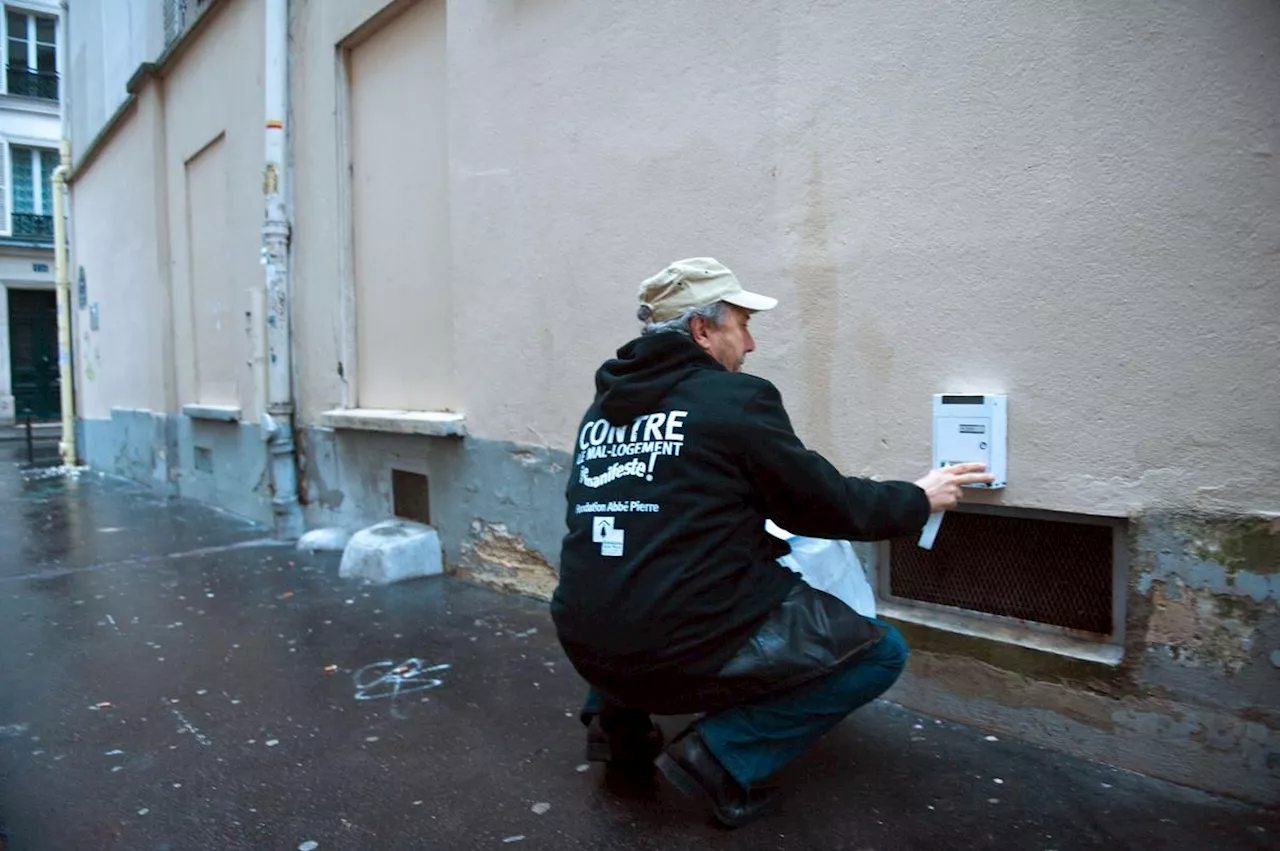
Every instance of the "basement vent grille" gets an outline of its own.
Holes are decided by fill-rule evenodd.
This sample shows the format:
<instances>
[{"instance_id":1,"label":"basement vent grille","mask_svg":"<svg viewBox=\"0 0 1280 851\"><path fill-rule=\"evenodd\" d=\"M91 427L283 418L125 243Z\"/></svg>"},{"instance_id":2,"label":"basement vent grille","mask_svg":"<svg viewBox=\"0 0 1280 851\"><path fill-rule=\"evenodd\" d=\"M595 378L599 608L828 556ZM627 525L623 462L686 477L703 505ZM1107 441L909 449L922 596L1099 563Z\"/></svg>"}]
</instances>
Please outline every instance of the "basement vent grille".
<instances>
[{"instance_id":1,"label":"basement vent grille","mask_svg":"<svg viewBox=\"0 0 1280 851\"><path fill-rule=\"evenodd\" d=\"M430 506L428 477L424 474L406 471L392 468L392 492L395 517L430 525Z\"/></svg>"},{"instance_id":2,"label":"basement vent grille","mask_svg":"<svg viewBox=\"0 0 1280 851\"><path fill-rule=\"evenodd\" d=\"M947 606L1105 635L1113 632L1113 525L952 511L946 515L932 550L919 549L914 539L893 541L890 545L889 593L892 597Z\"/></svg>"}]
</instances>

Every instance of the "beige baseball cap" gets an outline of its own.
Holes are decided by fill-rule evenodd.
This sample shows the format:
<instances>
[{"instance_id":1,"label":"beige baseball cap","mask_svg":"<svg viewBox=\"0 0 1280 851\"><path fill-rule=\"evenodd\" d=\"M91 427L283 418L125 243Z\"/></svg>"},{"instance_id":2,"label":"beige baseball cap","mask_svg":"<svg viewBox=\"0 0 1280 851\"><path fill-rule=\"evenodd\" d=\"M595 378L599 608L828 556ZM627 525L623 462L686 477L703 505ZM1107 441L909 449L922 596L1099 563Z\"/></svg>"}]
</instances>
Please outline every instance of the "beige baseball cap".
<instances>
[{"instance_id":1,"label":"beige baseball cap","mask_svg":"<svg viewBox=\"0 0 1280 851\"><path fill-rule=\"evenodd\" d=\"M663 322L679 316L683 311L723 301L751 311L767 311L777 306L777 299L745 290L732 272L713 258L691 258L673 262L662 271L644 281L639 290L640 309L638 316L644 322Z\"/></svg>"}]
</instances>

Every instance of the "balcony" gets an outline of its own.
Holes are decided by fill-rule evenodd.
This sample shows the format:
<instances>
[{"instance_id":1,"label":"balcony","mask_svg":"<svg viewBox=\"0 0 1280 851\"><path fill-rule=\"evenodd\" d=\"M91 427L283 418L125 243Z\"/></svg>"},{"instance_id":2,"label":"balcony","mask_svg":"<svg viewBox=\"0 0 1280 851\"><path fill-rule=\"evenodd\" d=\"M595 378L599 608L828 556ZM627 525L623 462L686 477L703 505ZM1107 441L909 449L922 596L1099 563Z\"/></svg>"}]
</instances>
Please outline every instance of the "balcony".
<instances>
[{"instance_id":1,"label":"balcony","mask_svg":"<svg viewBox=\"0 0 1280 851\"><path fill-rule=\"evenodd\" d=\"M59 101L59 78L57 73L33 71L27 68L10 66L7 70L6 80L8 94L55 102Z\"/></svg>"},{"instance_id":2,"label":"balcony","mask_svg":"<svg viewBox=\"0 0 1280 851\"><path fill-rule=\"evenodd\" d=\"M15 239L19 238L39 242L48 242L52 243L54 235L54 217L50 215L41 215L30 213L13 212L12 217L12 235Z\"/></svg>"}]
</instances>

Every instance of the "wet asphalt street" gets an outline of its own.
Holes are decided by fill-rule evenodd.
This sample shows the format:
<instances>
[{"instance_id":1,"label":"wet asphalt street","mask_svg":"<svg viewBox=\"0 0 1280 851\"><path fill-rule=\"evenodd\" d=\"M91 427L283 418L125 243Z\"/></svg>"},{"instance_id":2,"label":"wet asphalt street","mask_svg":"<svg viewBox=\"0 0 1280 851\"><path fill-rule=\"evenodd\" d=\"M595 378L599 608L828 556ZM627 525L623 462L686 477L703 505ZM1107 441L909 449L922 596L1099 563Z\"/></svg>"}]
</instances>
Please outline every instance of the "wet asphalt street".
<instances>
[{"instance_id":1,"label":"wet asphalt street","mask_svg":"<svg viewBox=\"0 0 1280 851\"><path fill-rule=\"evenodd\" d=\"M8 851L92 849L687 849L1272 849L1280 847L1280 826L1271 813L912 713L882 701L862 710L780 776L786 791L775 814L733 833L712 826L699 806L664 786L623 788L583 761L581 729L575 717L582 684L556 645L545 605L444 577L383 588L338 579L336 554L302 555L253 524L199 505L162 499L137 486L88 472L75 477L21 469L25 447L0 443L0 822L8 831ZM663 720L670 735L685 719Z\"/></svg>"}]
</instances>

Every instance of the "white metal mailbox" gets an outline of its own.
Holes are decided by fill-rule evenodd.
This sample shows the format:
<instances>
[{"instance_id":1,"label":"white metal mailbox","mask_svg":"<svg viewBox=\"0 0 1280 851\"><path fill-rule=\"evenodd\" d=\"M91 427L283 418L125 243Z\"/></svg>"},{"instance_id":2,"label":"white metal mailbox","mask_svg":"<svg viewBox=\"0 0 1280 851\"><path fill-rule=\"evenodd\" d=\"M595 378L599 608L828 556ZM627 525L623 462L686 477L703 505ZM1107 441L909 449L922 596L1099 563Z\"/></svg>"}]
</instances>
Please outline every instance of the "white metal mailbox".
<instances>
[{"instance_id":1,"label":"white metal mailbox","mask_svg":"<svg viewBox=\"0 0 1280 851\"><path fill-rule=\"evenodd\" d=\"M1002 488L1006 485L1007 471L1007 396L996 394L934 394L933 399L933 463L936 468L959 463L982 462L995 479L991 485L978 484L969 487Z\"/></svg>"}]
</instances>

